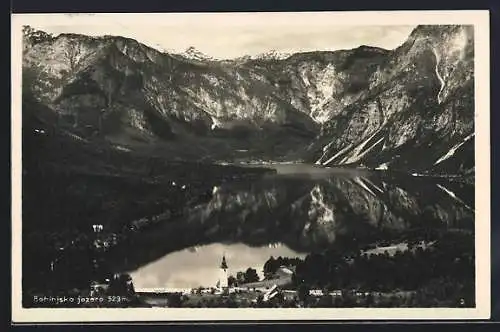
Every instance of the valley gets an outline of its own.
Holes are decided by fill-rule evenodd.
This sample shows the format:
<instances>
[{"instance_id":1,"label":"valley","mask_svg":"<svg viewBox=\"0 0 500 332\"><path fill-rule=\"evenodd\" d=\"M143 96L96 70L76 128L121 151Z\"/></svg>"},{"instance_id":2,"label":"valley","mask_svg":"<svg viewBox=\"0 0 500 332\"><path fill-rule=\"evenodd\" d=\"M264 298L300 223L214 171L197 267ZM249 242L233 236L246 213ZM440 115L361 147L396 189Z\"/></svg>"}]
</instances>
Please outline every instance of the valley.
<instances>
[{"instance_id":1,"label":"valley","mask_svg":"<svg viewBox=\"0 0 500 332\"><path fill-rule=\"evenodd\" d=\"M205 264L216 267L227 249L241 259L237 268L261 269L268 257L277 253L303 259L302 270L294 271L294 287L365 288L386 292L396 285L409 293L425 284L431 293L439 291L439 285L448 284L456 299L440 298L439 306L454 306L462 297L474 304L470 285L474 281L472 273L446 278L428 270L450 265L458 271L473 271L475 226L474 157L474 113L473 30L468 26L418 26L399 47L389 50L363 45L351 50L323 51L219 60L204 57L193 48L184 54L163 53L132 39L118 36L52 35L25 26L23 60L23 288L27 306L34 294L85 294L91 282L103 282L114 275L128 276L137 287L192 287L173 277L172 271L197 260L186 273L196 283L210 282L202 276L215 274ZM421 252L396 255L394 261L380 252L371 260L359 253L376 248L408 248L421 241L434 244ZM361 281L363 274L378 263L393 275L400 263L406 267L396 279ZM351 272L357 275L350 284L333 272L338 266L348 279ZM319 254L329 271L322 271L315 260ZM360 262L358 267L350 267L338 257ZM194 257L190 248L205 248ZM417 262L422 271L413 271L412 262ZM460 253L449 249L460 244ZM420 275L412 279L404 273Z\"/></svg>"}]
</instances>

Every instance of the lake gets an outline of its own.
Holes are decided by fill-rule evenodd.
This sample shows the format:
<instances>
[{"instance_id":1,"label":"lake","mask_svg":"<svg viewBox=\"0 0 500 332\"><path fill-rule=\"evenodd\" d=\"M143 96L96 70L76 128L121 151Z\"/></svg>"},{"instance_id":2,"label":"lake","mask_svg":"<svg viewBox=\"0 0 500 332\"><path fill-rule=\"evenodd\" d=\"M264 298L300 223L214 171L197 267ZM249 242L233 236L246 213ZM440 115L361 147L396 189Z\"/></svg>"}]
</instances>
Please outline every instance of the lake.
<instances>
[{"instance_id":1,"label":"lake","mask_svg":"<svg viewBox=\"0 0 500 332\"><path fill-rule=\"evenodd\" d=\"M250 267L256 269L259 277L263 277L263 265L271 256L278 257L305 257L306 253L296 252L281 244L276 244L260 247L252 247L243 243L231 244L214 243L185 249L171 253L152 263L146 265L131 273L136 289L153 288L195 288L200 286L207 287L215 287L220 275L219 267L224 254L228 267L228 275L235 276L238 271L244 272Z\"/></svg>"},{"instance_id":2,"label":"lake","mask_svg":"<svg viewBox=\"0 0 500 332\"><path fill-rule=\"evenodd\" d=\"M269 257L305 257L308 253L324 250L337 245L346 246L352 243L361 246L383 241L393 236L411 239L412 234L421 229L431 229L443 232L465 231L473 236L474 228L474 187L461 182L440 178L432 178L358 169L345 169L325 168L309 165L278 164L265 166L275 168L278 173L264 176L257 180L226 183L214 187L211 198L204 202L184 207L183 217L174 222L169 222L143 235L133 243L140 249L133 257L129 255L124 264L132 277L136 288L188 288L202 286L216 286L222 254L226 256L231 274L245 270L249 267L255 268L262 278L262 267Z\"/></svg>"}]
</instances>

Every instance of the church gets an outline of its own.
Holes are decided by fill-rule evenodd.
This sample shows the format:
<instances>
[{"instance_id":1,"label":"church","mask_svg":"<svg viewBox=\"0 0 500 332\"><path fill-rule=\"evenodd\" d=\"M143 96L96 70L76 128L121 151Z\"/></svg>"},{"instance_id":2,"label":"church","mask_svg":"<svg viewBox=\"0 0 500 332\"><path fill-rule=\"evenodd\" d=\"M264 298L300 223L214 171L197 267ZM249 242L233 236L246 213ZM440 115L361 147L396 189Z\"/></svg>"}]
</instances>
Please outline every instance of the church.
<instances>
[{"instance_id":1,"label":"church","mask_svg":"<svg viewBox=\"0 0 500 332\"><path fill-rule=\"evenodd\" d=\"M220 263L219 272L219 276L217 284L217 288L223 291L227 291L228 289L228 276L229 278L228 266L226 260L225 255L223 255L221 265Z\"/></svg>"}]
</instances>

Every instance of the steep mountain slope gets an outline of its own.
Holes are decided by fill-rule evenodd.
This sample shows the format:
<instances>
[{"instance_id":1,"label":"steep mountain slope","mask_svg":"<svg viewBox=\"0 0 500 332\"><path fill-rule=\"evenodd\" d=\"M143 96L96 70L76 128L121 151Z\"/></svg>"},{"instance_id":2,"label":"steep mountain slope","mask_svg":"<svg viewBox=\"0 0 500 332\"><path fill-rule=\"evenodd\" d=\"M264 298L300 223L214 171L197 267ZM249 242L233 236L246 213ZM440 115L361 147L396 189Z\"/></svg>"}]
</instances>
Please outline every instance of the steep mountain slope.
<instances>
[{"instance_id":1,"label":"steep mountain slope","mask_svg":"<svg viewBox=\"0 0 500 332\"><path fill-rule=\"evenodd\" d=\"M372 76L382 64L389 60L390 52L379 48L361 46L352 50L343 50L332 52L314 52L294 54L284 60L266 59L250 60L242 66L253 68L262 73L270 83L277 88L288 102L297 109L307 114L318 123L323 123L327 121L344 107L351 104L363 95L369 84Z\"/></svg>"},{"instance_id":2,"label":"steep mountain slope","mask_svg":"<svg viewBox=\"0 0 500 332\"><path fill-rule=\"evenodd\" d=\"M23 62L24 89L32 91L36 99L54 111L61 126L83 137L104 139L131 148L138 145L174 157L234 160L239 158L301 160L327 166L338 165L363 165L373 168L419 172L470 174L474 168L474 129L473 28L468 26L418 26L400 47L391 51L367 46L332 52L312 52L281 56L272 52L255 57L244 57L232 60L217 60L208 57L191 48L183 54L162 53L131 39L113 36L93 37L71 34L62 34L56 37L31 31L25 35Z\"/></svg>"},{"instance_id":3,"label":"steep mountain slope","mask_svg":"<svg viewBox=\"0 0 500 332\"><path fill-rule=\"evenodd\" d=\"M32 45L24 54L24 69L27 74L35 77L26 77L38 98L53 107L56 111L75 115L86 112L105 113L105 118L119 112L123 123L148 134L156 134L150 117L156 116L155 120L165 122L173 132L182 132L179 123L212 128L236 121L260 125L267 122L281 125L293 121L302 124L305 129L314 129L312 121L279 98L267 82L263 81L250 70L174 55L164 54L143 45L134 40L118 37L93 38L81 35L63 34Z\"/></svg>"},{"instance_id":4,"label":"steep mountain slope","mask_svg":"<svg viewBox=\"0 0 500 332\"><path fill-rule=\"evenodd\" d=\"M421 171L446 172L472 172L474 165L474 127L473 28L468 26L422 26L415 29L406 42L394 51L390 60L375 73L366 94L354 103L344 108L323 126L319 141L311 147L317 164L327 165L340 164L364 164L369 167L384 169L398 169L416 172Z\"/></svg>"}]
</instances>

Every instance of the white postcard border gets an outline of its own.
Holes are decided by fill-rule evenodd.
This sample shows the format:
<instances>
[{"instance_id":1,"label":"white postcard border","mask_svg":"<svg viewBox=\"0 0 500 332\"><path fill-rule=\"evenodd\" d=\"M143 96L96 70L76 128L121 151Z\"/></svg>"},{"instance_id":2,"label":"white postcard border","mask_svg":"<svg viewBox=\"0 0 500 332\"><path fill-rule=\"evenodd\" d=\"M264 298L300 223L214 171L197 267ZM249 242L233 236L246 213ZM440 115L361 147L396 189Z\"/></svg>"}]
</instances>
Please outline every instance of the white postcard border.
<instances>
[{"instance_id":1,"label":"white postcard border","mask_svg":"<svg viewBox=\"0 0 500 332\"><path fill-rule=\"evenodd\" d=\"M490 109L489 100L490 92L489 63L490 59L489 12L485 10L467 11L396 11L374 12L312 12L290 13L201 13L133 14L12 14L12 94L11 127L12 223L12 322L17 323L97 322L212 321L240 321L355 320L413 320L417 319L438 320L488 319L490 315L490 163ZM475 94L475 169L476 183L475 187L476 285L476 308L430 308L426 309L406 308L377 309L373 308L308 308L290 309L274 308L270 309L254 308L249 309L235 308L133 308L113 309L93 308L89 309L67 308L21 308L21 254L22 250L21 235L22 224L21 219L21 174L22 170L21 133L22 116L21 111L22 25L56 21L58 25L82 24L107 24L118 21L124 25L132 21L149 25L160 24L226 24L251 24L272 16L274 24L289 21L314 23L316 18L326 16L338 25L397 25L420 24L474 24Z\"/></svg>"}]
</instances>

